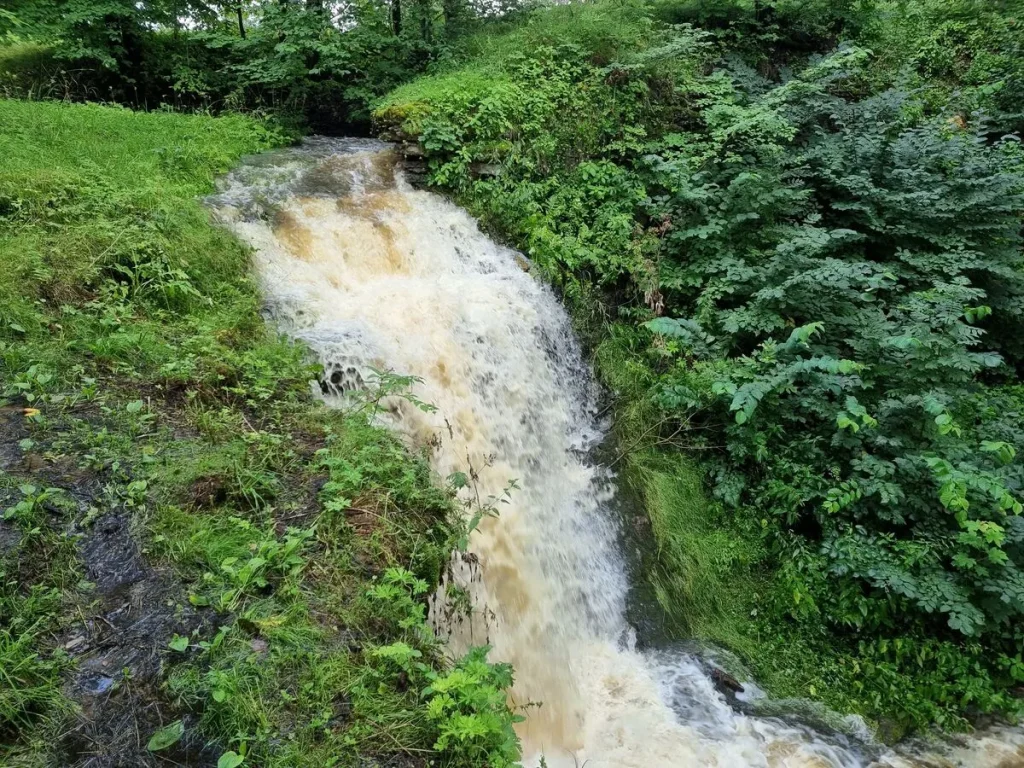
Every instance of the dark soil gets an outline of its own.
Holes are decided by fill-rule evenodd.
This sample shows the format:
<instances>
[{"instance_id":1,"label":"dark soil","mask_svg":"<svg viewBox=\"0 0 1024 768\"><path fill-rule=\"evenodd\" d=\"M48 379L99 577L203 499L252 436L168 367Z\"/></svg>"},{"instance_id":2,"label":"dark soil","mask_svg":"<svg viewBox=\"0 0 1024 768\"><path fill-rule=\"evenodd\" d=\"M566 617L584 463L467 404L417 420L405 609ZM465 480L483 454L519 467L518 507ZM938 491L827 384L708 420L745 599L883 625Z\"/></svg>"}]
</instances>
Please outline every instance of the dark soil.
<instances>
[{"instance_id":1,"label":"dark soil","mask_svg":"<svg viewBox=\"0 0 1024 768\"><path fill-rule=\"evenodd\" d=\"M84 519L89 508L103 508L104 472L79 469L71 460L49 461L43 458L47 445L37 446L35 452L24 457L17 446L28 434L21 409L0 410L0 470L16 482L63 489L75 502L76 512L56 509L48 522L62 535L74 538L80 572L92 586L65 600L65 614L58 622L63 629L44 652L67 654L73 660L63 682L63 692L75 707L53 745L52 764L70 768L110 768L177 765L201 767L215 765L218 755L209 753L200 739L191 744L187 734L197 732L186 726L186 737L175 746L156 754L148 751L147 744L154 731L182 717L162 691L164 664L169 654L168 643L175 634L188 635L195 629L205 629L210 619L192 608L174 575L147 562L128 511L111 512L89 522ZM26 554L17 552L21 534L11 522L0 519L0 558L15 557L17 569L23 575L47 568L47 563L28 562Z\"/></svg>"},{"instance_id":2,"label":"dark soil","mask_svg":"<svg viewBox=\"0 0 1024 768\"><path fill-rule=\"evenodd\" d=\"M86 618L70 628L63 646L76 658L77 668L65 685L65 693L82 707L60 743L70 765L94 768L101 766L141 766L173 764L195 766L214 765L217 755L204 754L202 741L193 746L186 740L158 756L145 749L151 734L181 716L164 698L161 689L163 663L168 653L168 643L175 634L186 636L209 621L190 607L174 577L146 564L126 514L109 515L93 524L80 540L79 550L88 580L96 583L96 598Z\"/></svg>"}]
</instances>

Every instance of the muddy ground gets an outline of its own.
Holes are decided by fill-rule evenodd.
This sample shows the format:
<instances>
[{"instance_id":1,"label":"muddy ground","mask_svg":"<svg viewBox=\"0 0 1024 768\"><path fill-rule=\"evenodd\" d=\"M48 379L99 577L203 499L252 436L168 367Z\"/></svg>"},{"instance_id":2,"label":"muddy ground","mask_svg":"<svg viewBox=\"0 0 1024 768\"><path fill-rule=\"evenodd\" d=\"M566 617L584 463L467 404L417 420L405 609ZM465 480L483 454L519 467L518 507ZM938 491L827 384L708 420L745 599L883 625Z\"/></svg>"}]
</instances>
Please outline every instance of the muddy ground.
<instances>
[{"instance_id":1,"label":"muddy ground","mask_svg":"<svg viewBox=\"0 0 1024 768\"><path fill-rule=\"evenodd\" d=\"M151 734L160 728L182 717L188 726L189 714L178 711L161 690L169 641L175 634L186 635L213 622L208 610L202 614L190 606L181 584L169 570L156 567L146 559L138 534L138 523L129 511L110 511L97 517L89 511L106 508L104 470L80 469L74 455L53 459L46 441L33 436L38 444L25 454L16 446L29 437L28 422L20 407L0 410L0 470L15 484L0 499L2 509L11 505L20 484L62 489L75 505L52 505L46 522L60 536L73 541L82 582L64 596L62 614L43 654L67 654L70 660L61 689L72 705L66 720L55 729L53 764L79 768L184 765L200 767L216 765L217 756L196 737L192 742L187 734L199 732L186 726L186 736L176 746L158 754L146 749ZM49 564L32 560L36 554L21 547L22 534L12 521L0 519L0 552L8 568L26 582Z\"/></svg>"}]
</instances>

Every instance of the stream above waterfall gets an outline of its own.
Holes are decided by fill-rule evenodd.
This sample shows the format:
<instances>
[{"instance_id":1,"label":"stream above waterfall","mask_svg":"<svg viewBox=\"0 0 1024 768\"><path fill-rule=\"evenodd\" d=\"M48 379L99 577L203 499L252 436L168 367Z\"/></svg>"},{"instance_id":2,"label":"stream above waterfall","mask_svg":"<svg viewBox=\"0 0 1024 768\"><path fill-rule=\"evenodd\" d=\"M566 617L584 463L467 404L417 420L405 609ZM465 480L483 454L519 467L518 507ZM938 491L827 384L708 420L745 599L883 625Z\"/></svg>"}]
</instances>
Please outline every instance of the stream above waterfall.
<instances>
[{"instance_id":1,"label":"stream above waterfall","mask_svg":"<svg viewBox=\"0 0 1024 768\"><path fill-rule=\"evenodd\" d=\"M487 238L467 213L440 196L408 186L393 150L373 140L312 138L296 147L251 157L227 176L208 202L222 222L253 248L253 260L271 318L286 334L309 345L325 366L320 395L338 405L384 368L418 378L412 394L437 409L427 412L402 397L390 398L381 418L415 447L430 446L432 467L441 478L460 471L474 476L479 495L498 497L515 481L499 516L485 518L470 539L468 555L454 555L449 573L430 603L436 630L454 656L482 643L492 646L491 659L513 663L517 679L510 698L527 717L518 729L527 765L612 767L723 766L807 767L1024 765L1024 733L1007 728L941 746L882 747L858 718L835 716L830 727L812 726L809 718L756 716L726 698L708 674L714 659L685 645L640 643L629 620L630 576L623 546L614 472L595 457L609 427L598 411L600 392L563 307L551 289L532 276L522 255ZM455 589L469 596L472 612L455 620L448 598ZM747 702L764 694L745 680Z\"/></svg>"}]
</instances>

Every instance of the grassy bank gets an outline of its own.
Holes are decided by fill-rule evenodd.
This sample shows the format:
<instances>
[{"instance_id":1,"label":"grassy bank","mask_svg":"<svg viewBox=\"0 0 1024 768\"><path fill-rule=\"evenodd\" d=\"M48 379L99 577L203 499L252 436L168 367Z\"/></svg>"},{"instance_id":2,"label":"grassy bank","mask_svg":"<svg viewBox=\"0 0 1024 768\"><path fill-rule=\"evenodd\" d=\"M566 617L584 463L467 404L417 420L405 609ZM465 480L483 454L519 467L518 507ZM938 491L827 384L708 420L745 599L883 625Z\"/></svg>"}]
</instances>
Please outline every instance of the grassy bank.
<instances>
[{"instance_id":1,"label":"grassy bank","mask_svg":"<svg viewBox=\"0 0 1024 768\"><path fill-rule=\"evenodd\" d=\"M655 546L646 570L675 634L717 642L739 653L770 691L780 697L804 697L868 716L888 739L922 726L962 728L977 715L1020 712L1014 688L1024 676L1019 626L1021 567L1016 325L1020 259L1019 217L1008 203L1021 195L1020 154L1002 135L1019 124L1005 97L1017 86L1016 63L1001 52L1020 38L1007 14L981 3L746 3L726 2L606 2L541 9L517 26L497 26L463 43L462 58L389 94L374 113L383 133L421 145L433 184L453 194L492 230L531 256L536 270L561 290L591 348L599 376L616 395L617 466L641 499Z\"/></svg>"},{"instance_id":2,"label":"grassy bank","mask_svg":"<svg viewBox=\"0 0 1024 768\"><path fill-rule=\"evenodd\" d=\"M0 449L0 763L12 766L131 764L313 766L362 764L373 755L396 766L436 758L453 765L502 764L518 750L502 693L510 672L471 655L452 670L442 659L425 624L424 594L437 580L460 531L460 515L450 492L434 482L422 457L411 455L360 410L329 411L311 397L310 382L318 373L303 349L279 337L263 322L245 248L210 222L198 199L238 157L288 140L271 126L240 117L209 118L91 106L0 101Z\"/></svg>"}]
</instances>

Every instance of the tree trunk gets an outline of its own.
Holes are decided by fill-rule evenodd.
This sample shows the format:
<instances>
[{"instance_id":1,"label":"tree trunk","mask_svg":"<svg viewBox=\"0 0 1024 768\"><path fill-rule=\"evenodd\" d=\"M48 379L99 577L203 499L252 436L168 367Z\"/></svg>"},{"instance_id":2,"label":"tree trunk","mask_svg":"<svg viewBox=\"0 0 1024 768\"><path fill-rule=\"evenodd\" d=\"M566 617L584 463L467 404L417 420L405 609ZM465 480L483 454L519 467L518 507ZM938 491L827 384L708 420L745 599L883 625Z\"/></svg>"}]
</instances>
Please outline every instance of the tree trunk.
<instances>
[{"instance_id":1,"label":"tree trunk","mask_svg":"<svg viewBox=\"0 0 1024 768\"><path fill-rule=\"evenodd\" d=\"M402 21L401 0L391 0L391 13L392 29L395 36L400 36L402 31Z\"/></svg>"},{"instance_id":2,"label":"tree trunk","mask_svg":"<svg viewBox=\"0 0 1024 768\"><path fill-rule=\"evenodd\" d=\"M241 39L246 39L246 33L243 20L243 12L241 3L239 2L236 6L236 10L238 27Z\"/></svg>"},{"instance_id":3,"label":"tree trunk","mask_svg":"<svg viewBox=\"0 0 1024 768\"><path fill-rule=\"evenodd\" d=\"M419 0L421 38L424 42L430 44L432 37L431 0Z\"/></svg>"},{"instance_id":4,"label":"tree trunk","mask_svg":"<svg viewBox=\"0 0 1024 768\"><path fill-rule=\"evenodd\" d=\"M460 7L459 0L443 0L442 6L443 10L444 26L444 31L446 38L451 39L454 35L460 14Z\"/></svg>"}]
</instances>

